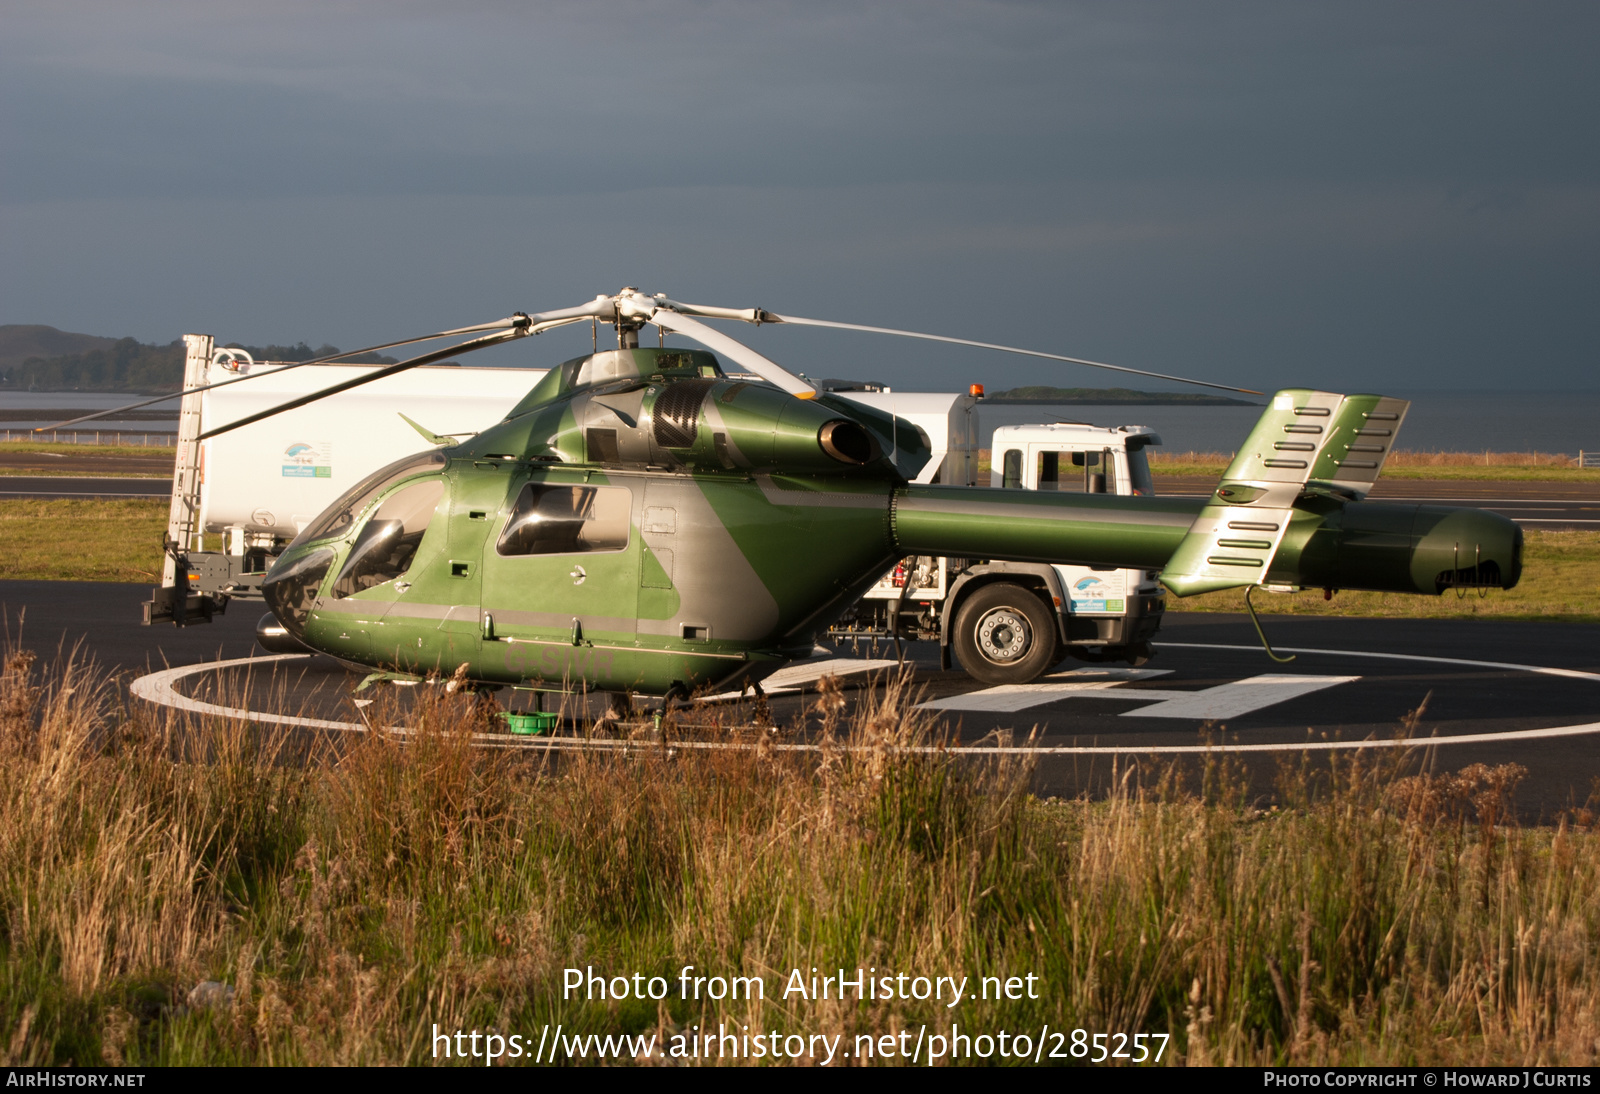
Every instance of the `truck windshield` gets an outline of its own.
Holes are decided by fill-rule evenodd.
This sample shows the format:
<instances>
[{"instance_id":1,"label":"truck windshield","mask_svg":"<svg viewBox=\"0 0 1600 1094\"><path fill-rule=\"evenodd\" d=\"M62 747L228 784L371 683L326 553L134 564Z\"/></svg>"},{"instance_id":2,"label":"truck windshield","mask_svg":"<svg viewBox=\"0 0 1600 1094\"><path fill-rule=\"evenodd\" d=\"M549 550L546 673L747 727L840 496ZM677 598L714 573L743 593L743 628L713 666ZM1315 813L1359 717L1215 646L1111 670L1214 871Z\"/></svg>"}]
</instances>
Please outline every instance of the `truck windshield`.
<instances>
[{"instance_id":1,"label":"truck windshield","mask_svg":"<svg viewBox=\"0 0 1600 1094\"><path fill-rule=\"evenodd\" d=\"M1147 445L1160 442L1153 438L1134 437L1129 439L1126 452L1131 489L1133 494L1141 496L1153 496L1155 492L1145 449Z\"/></svg>"}]
</instances>

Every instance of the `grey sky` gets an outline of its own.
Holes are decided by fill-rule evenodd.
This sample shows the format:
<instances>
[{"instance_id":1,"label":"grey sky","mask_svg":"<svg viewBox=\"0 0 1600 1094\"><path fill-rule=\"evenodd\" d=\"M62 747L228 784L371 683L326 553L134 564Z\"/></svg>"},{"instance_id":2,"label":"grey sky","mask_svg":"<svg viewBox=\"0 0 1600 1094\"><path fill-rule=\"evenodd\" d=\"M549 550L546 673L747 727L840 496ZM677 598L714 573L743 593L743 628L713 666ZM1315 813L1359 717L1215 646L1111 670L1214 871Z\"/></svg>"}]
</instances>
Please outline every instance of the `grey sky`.
<instances>
[{"instance_id":1,"label":"grey sky","mask_svg":"<svg viewBox=\"0 0 1600 1094\"><path fill-rule=\"evenodd\" d=\"M1600 75L1593 60L1600 10L1591 4L1399 4L611 3L0 3L0 320L164 341L192 329L243 342L302 339L351 346L573 302L629 284L691 300L938 331L1258 387L1304 384L1340 388L1593 387L1600 273ZM767 329L736 332L783 363L817 375L871 375L905 386L1121 383L1077 369L861 336ZM566 330L501 353L537 364L581 351L589 335Z\"/></svg>"}]
</instances>

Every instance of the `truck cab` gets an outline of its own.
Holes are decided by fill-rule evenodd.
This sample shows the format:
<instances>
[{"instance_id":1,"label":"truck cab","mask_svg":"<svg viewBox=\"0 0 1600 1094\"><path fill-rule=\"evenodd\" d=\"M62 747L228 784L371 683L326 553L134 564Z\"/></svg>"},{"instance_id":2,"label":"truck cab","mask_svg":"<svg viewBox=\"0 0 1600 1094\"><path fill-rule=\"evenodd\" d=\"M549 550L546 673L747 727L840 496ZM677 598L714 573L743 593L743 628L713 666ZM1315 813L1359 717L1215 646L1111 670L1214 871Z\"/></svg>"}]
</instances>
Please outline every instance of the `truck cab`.
<instances>
[{"instance_id":1,"label":"truck cab","mask_svg":"<svg viewBox=\"0 0 1600 1094\"><path fill-rule=\"evenodd\" d=\"M920 556L901 560L829 633L834 640L938 640L942 664L949 668L952 648L963 669L981 681L997 684L1029 682L1069 656L1086 661L1144 664L1166 603L1158 571L1107 567L1035 564ZM1154 492L1146 451L1161 440L1146 426L1101 427L1075 423L999 427L994 433L989 483L992 488L1147 496ZM976 444L976 429L959 426L945 443L929 432L944 461L932 461L919 480L977 486L977 460L961 448ZM952 405L950 417L958 419L961 408Z\"/></svg>"}]
</instances>

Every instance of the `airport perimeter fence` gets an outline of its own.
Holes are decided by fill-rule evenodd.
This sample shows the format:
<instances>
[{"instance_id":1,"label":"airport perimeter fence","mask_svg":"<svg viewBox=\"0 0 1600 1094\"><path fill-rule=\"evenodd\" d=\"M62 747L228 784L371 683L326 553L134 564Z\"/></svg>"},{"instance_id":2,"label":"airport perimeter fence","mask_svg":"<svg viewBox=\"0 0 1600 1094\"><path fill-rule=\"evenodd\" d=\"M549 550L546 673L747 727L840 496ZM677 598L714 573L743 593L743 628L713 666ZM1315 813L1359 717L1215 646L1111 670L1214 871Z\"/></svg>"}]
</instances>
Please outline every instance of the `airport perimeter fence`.
<instances>
[{"instance_id":1,"label":"airport perimeter fence","mask_svg":"<svg viewBox=\"0 0 1600 1094\"><path fill-rule=\"evenodd\" d=\"M1600 451L1594 451L1580 450L1576 459L1576 466L1583 468L1600 468Z\"/></svg>"},{"instance_id":2,"label":"airport perimeter fence","mask_svg":"<svg viewBox=\"0 0 1600 1094\"><path fill-rule=\"evenodd\" d=\"M30 429L15 430L7 428L0 431L3 435L3 441L25 441L39 443L94 445L110 445L131 447L175 448L177 435L173 432L138 432L115 430L77 431L56 431L36 432Z\"/></svg>"}]
</instances>

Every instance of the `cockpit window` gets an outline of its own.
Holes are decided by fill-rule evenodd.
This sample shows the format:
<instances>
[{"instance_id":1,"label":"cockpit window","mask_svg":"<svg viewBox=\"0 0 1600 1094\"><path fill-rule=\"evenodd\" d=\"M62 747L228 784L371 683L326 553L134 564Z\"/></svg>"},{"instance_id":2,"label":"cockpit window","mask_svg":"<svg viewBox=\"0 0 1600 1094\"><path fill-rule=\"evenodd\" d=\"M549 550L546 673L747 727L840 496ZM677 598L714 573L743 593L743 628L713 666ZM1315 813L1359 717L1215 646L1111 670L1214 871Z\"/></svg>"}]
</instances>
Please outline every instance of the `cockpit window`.
<instances>
[{"instance_id":1,"label":"cockpit window","mask_svg":"<svg viewBox=\"0 0 1600 1094\"><path fill-rule=\"evenodd\" d=\"M655 379L672 379L686 377L720 377L724 375L715 355L701 350L654 348L640 348L603 351L566 361L551 369L506 417L514 418L567 393L587 388L631 381L642 383Z\"/></svg>"},{"instance_id":2,"label":"cockpit window","mask_svg":"<svg viewBox=\"0 0 1600 1094\"><path fill-rule=\"evenodd\" d=\"M343 598L398 578L408 571L444 491L443 481L435 478L409 484L386 498L356 538L332 590L334 598Z\"/></svg>"},{"instance_id":3,"label":"cockpit window","mask_svg":"<svg viewBox=\"0 0 1600 1094\"><path fill-rule=\"evenodd\" d=\"M412 455L379 469L357 483L325 510L295 538L289 548L346 533L367 504L391 483L409 474L444 466L447 461L442 452L435 450Z\"/></svg>"},{"instance_id":4,"label":"cockpit window","mask_svg":"<svg viewBox=\"0 0 1600 1094\"><path fill-rule=\"evenodd\" d=\"M628 545L632 506L631 493L627 488L532 483L524 485L496 547L501 556L535 555L614 550L624 549Z\"/></svg>"}]
</instances>

